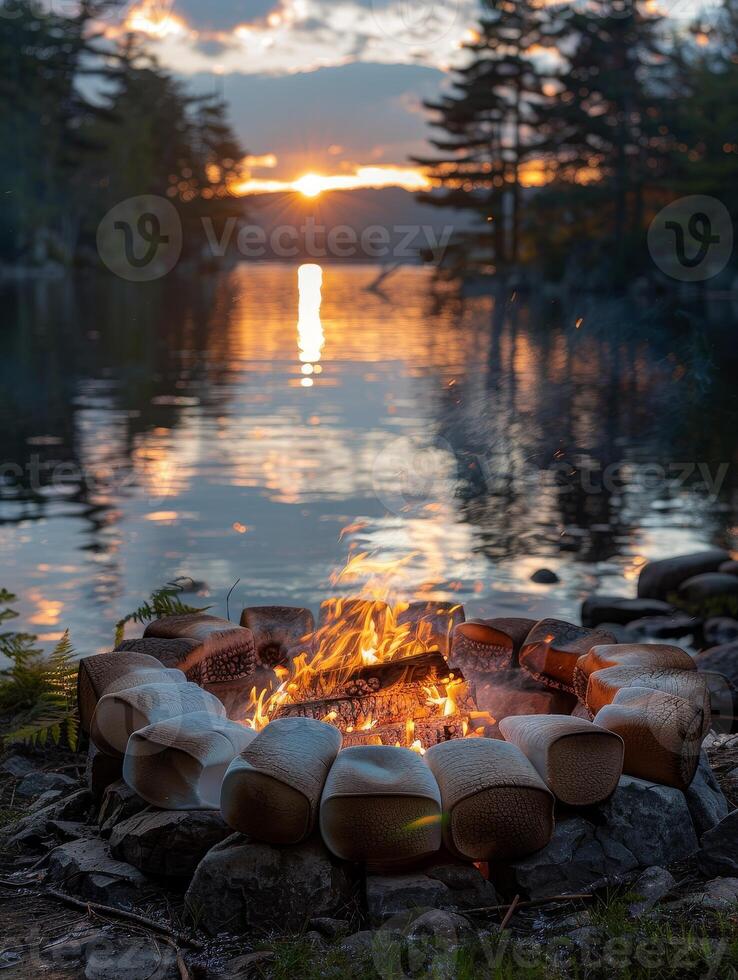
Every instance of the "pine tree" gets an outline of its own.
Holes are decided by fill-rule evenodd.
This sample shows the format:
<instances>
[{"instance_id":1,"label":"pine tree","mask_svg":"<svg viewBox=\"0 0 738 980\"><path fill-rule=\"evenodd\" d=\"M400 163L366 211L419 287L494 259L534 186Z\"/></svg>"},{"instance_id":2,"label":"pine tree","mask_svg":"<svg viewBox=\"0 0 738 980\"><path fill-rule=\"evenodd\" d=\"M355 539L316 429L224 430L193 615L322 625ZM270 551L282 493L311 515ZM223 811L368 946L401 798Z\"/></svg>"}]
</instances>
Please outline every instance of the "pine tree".
<instances>
[{"instance_id":1,"label":"pine tree","mask_svg":"<svg viewBox=\"0 0 738 980\"><path fill-rule=\"evenodd\" d=\"M691 29L695 39L681 50L681 61L688 95L675 105L674 126L679 138L676 155L680 193L714 196L726 205L734 222L738 219L738 0L725 0L713 20L696 22Z\"/></svg>"},{"instance_id":2,"label":"pine tree","mask_svg":"<svg viewBox=\"0 0 738 980\"><path fill-rule=\"evenodd\" d=\"M79 226L77 202L80 170L99 150L85 135L89 123L99 115L100 109L82 94L79 82L83 74L104 73L104 67L98 60L91 24L105 3L88 1L80 3L75 16L64 16L29 0L3 1L0 8L0 190L3 196L4 214L0 254L11 259L21 256L30 261L52 255L66 260L76 247Z\"/></svg>"},{"instance_id":3,"label":"pine tree","mask_svg":"<svg viewBox=\"0 0 738 980\"><path fill-rule=\"evenodd\" d=\"M472 209L492 227L481 238L491 240L494 261L499 268L516 263L521 255L523 167L538 153L537 116L544 97L545 76L537 60L542 47L555 43L555 20L540 0L487 0L477 36L465 46L470 62L454 71L454 90L426 107L436 115L432 125L445 135L430 141L444 156L415 160L428 168L428 174L443 192L424 195L422 199L437 206Z\"/></svg>"},{"instance_id":4,"label":"pine tree","mask_svg":"<svg viewBox=\"0 0 738 980\"><path fill-rule=\"evenodd\" d=\"M195 255L205 240L201 219L207 215L217 222L227 217L243 217L243 202L234 192L240 173L240 163L245 154L227 121L225 104L213 96L193 96L152 58L136 38L128 37L117 54L115 67L110 74L112 85L107 96L107 118L96 126L91 137L108 147L104 157L98 161L89 181L94 193L89 218L88 239L94 242L94 229L107 210L126 198L149 194L168 197L179 210L184 229L184 256Z\"/></svg>"},{"instance_id":5,"label":"pine tree","mask_svg":"<svg viewBox=\"0 0 738 980\"><path fill-rule=\"evenodd\" d=\"M636 244L643 241L646 195L669 175L674 140L667 124L670 98L675 94L674 63L667 51L663 17L646 9L638 0L591 0L584 6L575 4L564 14L565 28L561 48L565 60L556 80L556 90L540 114L540 125L547 153L554 163L555 181L545 198L561 207L563 194L569 209L572 244L583 243L588 250L593 238L603 240L614 259L613 270L616 277L625 275L628 257L637 255Z\"/></svg>"}]
</instances>

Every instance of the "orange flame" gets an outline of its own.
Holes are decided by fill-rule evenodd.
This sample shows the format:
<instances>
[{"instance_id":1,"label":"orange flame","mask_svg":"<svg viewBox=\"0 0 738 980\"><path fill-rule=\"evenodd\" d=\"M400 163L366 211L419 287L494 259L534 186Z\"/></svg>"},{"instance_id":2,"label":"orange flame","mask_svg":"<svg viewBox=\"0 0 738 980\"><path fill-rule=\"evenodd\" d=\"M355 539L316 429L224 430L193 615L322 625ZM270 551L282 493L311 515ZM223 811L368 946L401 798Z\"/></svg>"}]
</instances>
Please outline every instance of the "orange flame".
<instances>
[{"instance_id":1,"label":"orange flame","mask_svg":"<svg viewBox=\"0 0 738 980\"><path fill-rule=\"evenodd\" d=\"M259 731L286 705L327 697L338 690L361 668L406 658L437 649L438 626L426 621L400 620L410 605L404 601L389 602L395 578L416 555L412 554L396 561L381 561L366 551L350 557L345 567L330 575L331 584L336 587L355 586L360 583L361 595L357 597L337 597L322 602L319 626L314 633L301 639L298 651L292 651L290 667L275 669L277 685L274 689L252 690L245 724ZM443 716L451 716L457 712L456 696L465 683L451 673L448 678L437 682L426 690L429 705L442 707ZM445 632L450 635L457 606L439 611L440 617L447 617ZM358 731L368 731L379 722L369 717L354 727ZM323 720L334 723L337 719L337 712L328 712ZM410 746L414 739L408 731L406 745Z\"/></svg>"}]
</instances>

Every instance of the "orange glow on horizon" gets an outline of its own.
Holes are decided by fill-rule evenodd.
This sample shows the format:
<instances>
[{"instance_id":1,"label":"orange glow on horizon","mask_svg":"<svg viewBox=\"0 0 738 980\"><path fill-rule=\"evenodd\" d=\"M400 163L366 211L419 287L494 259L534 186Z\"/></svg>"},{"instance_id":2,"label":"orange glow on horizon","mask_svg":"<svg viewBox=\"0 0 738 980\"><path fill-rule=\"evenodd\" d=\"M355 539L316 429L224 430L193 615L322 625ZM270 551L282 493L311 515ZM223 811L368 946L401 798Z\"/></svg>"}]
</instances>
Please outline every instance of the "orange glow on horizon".
<instances>
[{"instance_id":1,"label":"orange glow on horizon","mask_svg":"<svg viewBox=\"0 0 738 980\"><path fill-rule=\"evenodd\" d=\"M429 190L433 184L421 169L416 168L391 165L357 166L353 173L328 175L309 172L294 180L263 179L251 177L232 187L233 192L239 196L292 192L298 193L309 198L314 198L327 191L395 187L401 187L409 191Z\"/></svg>"},{"instance_id":2,"label":"orange glow on horizon","mask_svg":"<svg viewBox=\"0 0 738 980\"><path fill-rule=\"evenodd\" d=\"M310 198L317 197L325 189L327 189L327 179L313 173L308 173L294 182L295 189L304 196Z\"/></svg>"}]
</instances>

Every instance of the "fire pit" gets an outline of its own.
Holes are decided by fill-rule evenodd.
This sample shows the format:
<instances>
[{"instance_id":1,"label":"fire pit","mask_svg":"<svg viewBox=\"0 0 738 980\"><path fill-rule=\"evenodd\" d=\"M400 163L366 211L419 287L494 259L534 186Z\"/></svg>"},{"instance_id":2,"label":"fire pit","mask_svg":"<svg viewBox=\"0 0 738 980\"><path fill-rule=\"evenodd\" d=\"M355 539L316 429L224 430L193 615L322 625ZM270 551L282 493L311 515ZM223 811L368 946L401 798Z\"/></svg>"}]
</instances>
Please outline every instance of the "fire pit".
<instances>
[{"instance_id":1,"label":"fire pit","mask_svg":"<svg viewBox=\"0 0 738 980\"><path fill-rule=\"evenodd\" d=\"M143 638L126 641L121 650L83 660L80 667L80 722L95 744L91 773L107 780L116 766L145 811L134 821L122 821L111 839L112 853L137 863L141 838L164 840L171 863L187 826L194 836L186 867L195 869L187 898L204 911L208 928L218 929L236 918L247 929L278 915L283 923L297 923L305 907L330 916L352 904L362 888L365 913L379 922L401 890L413 883L411 905L458 880L529 895L581 890L607 877L689 856L728 807L714 786L702 745L712 726L712 685L685 650L661 644L617 643L606 627L586 628L554 619L537 622L516 618L467 620L460 604L401 601L384 592L326 599L315 618L309 610L283 606L246 608L239 625L202 613L151 622ZM439 906L462 908L447 886ZM200 841L198 828L206 823L212 832Z\"/></svg>"},{"instance_id":2,"label":"fire pit","mask_svg":"<svg viewBox=\"0 0 738 980\"><path fill-rule=\"evenodd\" d=\"M142 639L126 641L123 651L83 661L80 673L82 723L103 755L121 757L125 781L145 800L162 810L217 809L230 827L265 845L298 848L317 838L335 859L358 863L416 861L441 849L459 861L510 862L545 848L556 828L558 808L598 807L617 794L623 773L686 794L697 769L702 741L710 726L709 687L687 654L673 647L616 643L612 633L556 620L494 619L466 621L462 605L447 602L403 601L390 595L383 568L366 596L335 596L322 603L316 620L310 610L285 606L246 608L240 626L202 613L151 622ZM368 557L359 554L333 582L343 588Z\"/></svg>"},{"instance_id":3,"label":"fire pit","mask_svg":"<svg viewBox=\"0 0 738 980\"><path fill-rule=\"evenodd\" d=\"M318 628L300 638L296 647L284 650L281 662L273 665L274 681L269 687L253 688L244 720L258 730L276 718L301 717L332 723L342 734L344 748L358 744L402 746L421 751L448 739L486 733L485 724L495 723L488 713L477 711L473 685L466 680L461 669L451 667L445 655L450 650L453 628L464 619L462 606L445 603L389 603L378 600L334 598L322 604ZM269 622L270 633L286 609L280 608L243 611L242 623ZM307 621L306 610L298 617L293 611L285 619ZM264 640L258 631L255 637L257 648Z\"/></svg>"}]
</instances>

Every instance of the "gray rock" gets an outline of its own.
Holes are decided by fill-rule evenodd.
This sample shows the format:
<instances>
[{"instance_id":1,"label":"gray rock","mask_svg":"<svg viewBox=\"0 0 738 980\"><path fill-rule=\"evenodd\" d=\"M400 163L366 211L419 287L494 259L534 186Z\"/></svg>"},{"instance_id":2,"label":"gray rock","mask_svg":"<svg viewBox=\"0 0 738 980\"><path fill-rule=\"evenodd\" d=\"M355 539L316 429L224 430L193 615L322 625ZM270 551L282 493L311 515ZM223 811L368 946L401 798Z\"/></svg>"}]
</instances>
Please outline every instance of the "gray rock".
<instances>
[{"instance_id":1,"label":"gray rock","mask_svg":"<svg viewBox=\"0 0 738 980\"><path fill-rule=\"evenodd\" d=\"M377 933L370 930L365 930L352 934L340 942L340 949L349 954L361 957L365 957L373 951Z\"/></svg>"},{"instance_id":2,"label":"gray rock","mask_svg":"<svg viewBox=\"0 0 738 980\"><path fill-rule=\"evenodd\" d=\"M585 819L574 817L557 821L552 839L547 846L537 852L509 865L507 869L516 890L535 900L558 894L581 892L604 883L611 878L618 878L638 867L638 862L630 850Z\"/></svg>"},{"instance_id":3,"label":"gray rock","mask_svg":"<svg viewBox=\"0 0 738 980\"><path fill-rule=\"evenodd\" d=\"M11 844L29 849L42 847L45 841L52 833L48 825L50 821L82 821L86 816L92 802L89 790L83 789L55 801L44 807L36 808L8 829Z\"/></svg>"},{"instance_id":4,"label":"gray rock","mask_svg":"<svg viewBox=\"0 0 738 980\"><path fill-rule=\"evenodd\" d=\"M309 920L309 928L316 931L322 936L328 939L333 940L347 936L350 931L349 923L343 919L328 917L320 917Z\"/></svg>"},{"instance_id":5,"label":"gray rock","mask_svg":"<svg viewBox=\"0 0 738 980\"><path fill-rule=\"evenodd\" d=\"M535 571L530 577L530 581L537 584L555 584L561 581L558 575L550 569L546 568L542 568Z\"/></svg>"},{"instance_id":6,"label":"gray rock","mask_svg":"<svg viewBox=\"0 0 738 980\"><path fill-rule=\"evenodd\" d=\"M424 867L422 872L429 877L444 884L449 891L453 907L462 910L466 909L488 907L498 904L498 897L493 884L485 878L474 865L457 862L450 859L448 861Z\"/></svg>"},{"instance_id":7,"label":"gray rock","mask_svg":"<svg viewBox=\"0 0 738 980\"><path fill-rule=\"evenodd\" d=\"M88 943L105 935L101 930L97 929L80 934L75 931L60 942L55 942L43 949L41 953L44 963L59 970L70 970L80 967L85 957L85 949ZM80 975L79 969L76 975Z\"/></svg>"},{"instance_id":8,"label":"gray rock","mask_svg":"<svg viewBox=\"0 0 738 980\"><path fill-rule=\"evenodd\" d=\"M34 771L34 766L29 760L22 756L17 754L11 756L0 764L0 771L18 778L25 776Z\"/></svg>"},{"instance_id":9,"label":"gray rock","mask_svg":"<svg viewBox=\"0 0 738 980\"><path fill-rule=\"evenodd\" d=\"M375 925L380 925L392 916L409 911L432 908L450 910L454 908L453 894L449 888L441 881L424 874L379 875L368 875L366 881L366 903L369 920Z\"/></svg>"},{"instance_id":10,"label":"gray rock","mask_svg":"<svg viewBox=\"0 0 738 980\"><path fill-rule=\"evenodd\" d=\"M151 937L123 936L117 933L113 935L102 935L86 944L84 950L84 980L168 980L180 980L181 976L177 963L177 955L171 945Z\"/></svg>"},{"instance_id":11,"label":"gray rock","mask_svg":"<svg viewBox=\"0 0 738 980\"><path fill-rule=\"evenodd\" d=\"M616 623L610 623L604 622L595 628L599 631L604 631L614 636L617 643L632 643L634 639L633 634L629 632L629 626Z\"/></svg>"},{"instance_id":12,"label":"gray rock","mask_svg":"<svg viewBox=\"0 0 738 980\"><path fill-rule=\"evenodd\" d=\"M725 644L738 640L738 620L727 617L714 617L707 620L703 626L703 633L705 644L708 648Z\"/></svg>"},{"instance_id":13,"label":"gray rock","mask_svg":"<svg viewBox=\"0 0 738 980\"><path fill-rule=\"evenodd\" d=\"M430 909L414 917L407 927L407 934L415 938L422 936L430 936L436 941L441 941L446 949L460 943L466 938L472 937L473 931L470 921L460 914L446 910Z\"/></svg>"},{"instance_id":14,"label":"gray rock","mask_svg":"<svg viewBox=\"0 0 738 980\"><path fill-rule=\"evenodd\" d=\"M671 892L676 886L676 881L669 871L661 867L654 866L643 872L635 882L631 890L633 894L637 896L637 900L629 906L630 916L637 917L652 909L657 903Z\"/></svg>"},{"instance_id":15,"label":"gray rock","mask_svg":"<svg viewBox=\"0 0 738 980\"><path fill-rule=\"evenodd\" d=\"M236 833L210 850L200 862L186 895L187 906L200 925L212 934L265 928L273 930L276 926L287 931L301 929L307 920L314 917L333 917L353 910L354 886L350 866L333 858L317 836L299 845L278 847L254 841Z\"/></svg>"},{"instance_id":16,"label":"gray rock","mask_svg":"<svg viewBox=\"0 0 738 980\"><path fill-rule=\"evenodd\" d=\"M79 787L78 781L61 773L49 772L31 771L24 776L16 788L16 795L23 798L37 797L48 791L69 792Z\"/></svg>"},{"instance_id":17,"label":"gray rock","mask_svg":"<svg viewBox=\"0 0 738 980\"><path fill-rule=\"evenodd\" d=\"M738 732L738 689L726 676L721 673L706 670L698 664L699 673L705 682L709 692L711 716L710 723L711 730L721 734L729 734Z\"/></svg>"},{"instance_id":18,"label":"gray rock","mask_svg":"<svg viewBox=\"0 0 738 980\"><path fill-rule=\"evenodd\" d=\"M552 840L545 848L509 866L515 888L534 899L571 891L581 891L615 880L638 868L647 868L657 864L663 867L696 851L698 843L685 797L679 790L623 775L613 796L605 803L588 811L586 816L567 817L557 822Z\"/></svg>"},{"instance_id":19,"label":"gray rock","mask_svg":"<svg viewBox=\"0 0 738 980\"><path fill-rule=\"evenodd\" d=\"M735 615L738 610L738 576L716 572L695 575L684 582L678 588L679 603L693 612L713 617Z\"/></svg>"},{"instance_id":20,"label":"gray rock","mask_svg":"<svg viewBox=\"0 0 738 980\"><path fill-rule=\"evenodd\" d=\"M706 753L702 751L700 761L694 779L684 794L698 838L718 824L729 813L729 805L720 787L710 766Z\"/></svg>"},{"instance_id":21,"label":"gray rock","mask_svg":"<svg viewBox=\"0 0 738 980\"><path fill-rule=\"evenodd\" d=\"M713 879L705 883L701 892L700 904L705 908L716 909L716 910L734 908L738 903L738 877L726 877Z\"/></svg>"},{"instance_id":22,"label":"gray rock","mask_svg":"<svg viewBox=\"0 0 738 980\"><path fill-rule=\"evenodd\" d=\"M692 636L700 625L700 620L687 614L675 614L670 616L654 616L642 618L631 622L627 628L628 633L632 640L655 639L664 640Z\"/></svg>"},{"instance_id":23,"label":"gray rock","mask_svg":"<svg viewBox=\"0 0 738 980\"><path fill-rule=\"evenodd\" d=\"M674 607L667 603L656 599L640 598L627 598L603 595L592 595L586 599L582 605L581 614L582 625L588 628L595 628L604 624L615 624L624 626L638 619L655 616L660 617L672 615L675 611Z\"/></svg>"},{"instance_id":24,"label":"gray rock","mask_svg":"<svg viewBox=\"0 0 738 980\"><path fill-rule=\"evenodd\" d=\"M62 820L76 820L80 821L84 819L89 815L92 804L92 800L90 792L86 789L79 789L74 792L53 803L49 809L54 813L53 819Z\"/></svg>"},{"instance_id":25,"label":"gray rock","mask_svg":"<svg viewBox=\"0 0 738 980\"><path fill-rule=\"evenodd\" d=\"M58 801L64 798L64 792L58 790L48 790L44 792L39 796L31 800L28 805L30 810L39 810L47 808L53 803Z\"/></svg>"},{"instance_id":26,"label":"gray rock","mask_svg":"<svg viewBox=\"0 0 738 980\"><path fill-rule=\"evenodd\" d=\"M735 768L723 776L723 784L731 805L738 801L738 768Z\"/></svg>"},{"instance_id":27,"label":"gray rock","mask_svg":"<svg viewBox=\"0 0 738 980\"><path fill-rule=\"evenodd\" d=\"M709 877L732 876L738 875L738 808L723 818L719 824L703 835L697 857L698 865L702 873Z\"/></svg>"},{"instance_id":28,"label":"gray rock","mask_svg":"<svg viewBox=\"0 0 738 980\"><path fill-rule=\"evenodd\" d=\"M47 881L84 899L118 907L127 907L133 904L146 888L146 879L138 870L111 857L106 843L98 839L77 841L61 845L50 852Z\"/></svg>"},{"instance_id":29,"label":"gray rock","mask_svg":"<svg viewBox=\"0 0 738 980\"><path fill-rule=\"evenodd\" d=\"M647 563L641 570L638 582L638 597L667 600L670 594L675 592L684 581L693 576L703 573L716 571L722 563L730 559L730 555L722 549L712 549L707 551L678 556L667 559Z\"/></svg>"},{"instance_id":30,"label":"gray rock","mask_svg":"<svg viewBox=\"0 0 738 980\"><path fill-rule=\"evenodd\" d=\"M108 836L116 825L124 821L148 808L149 804L136 794L122 779L110 785L104 792L103 798L98 817L98 825L103 836Z\"/></svg>"},{"instance_id":31,"label":"gray rock","mask_svg":"<svg viewBox=\"0 0 738 980\"><path fill-rule=\"evenodd\" d=\"M85 771L85 779L88 787L91 791L94 799L97 804L101 802L104 793L108 786L122 779L123 759L111 757L102 752L91 742L89 747Z\"/></svg>"},{"instance_id":32,"label":"gray rock","mask_svg":"<svg viewBox=\"0 0 738 980\"><path fill-rule=\"evenodd\" d=\"M117 824L112 831L110 839L110 848L112 856L126 862L148 874L189 879L193 875L198 864L209 850L233 833L218 812L201 810L179 811L164 811L151 808L135 815Z\"/></svg>"},{"instance_id":33,"label":"gray rock","mask_svg":"<svg viewBox=\"0 0 738 980\"><path fill-rule=\"evenodd\" d=\"M655 865L666 866L693 853L699 845L685 797L681 790L623 775L613 796L598 809L604 824L596 829L598 838L611 840L620 843L630 851L638 866L645 868Z\"/></svg>"},{"instance_id":34,"label":"gray rock","mask_svg":"<svg viewBox=\"0 0 738 980\"><path fill-rule=\"evenodd\" d=\"M47 822L47 831L52 834L61 842L67 842L75 840L94 838L98 836L98 831L96 827L79 821L51 820Z\"/></svg>"},{"instance_id":35,"label":"gray rock","mask_svg":"<svg viewBox=\"0 0 738 980\"><path fill-rule=\"evenodd\" d=\"M738 641L735 641L712 647L697 654L696 661L699 670L716 672L725 676L733 685L738 686Z\"/></svg>"}]
</instances>

